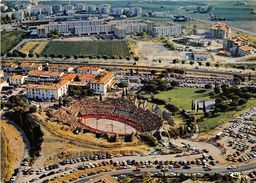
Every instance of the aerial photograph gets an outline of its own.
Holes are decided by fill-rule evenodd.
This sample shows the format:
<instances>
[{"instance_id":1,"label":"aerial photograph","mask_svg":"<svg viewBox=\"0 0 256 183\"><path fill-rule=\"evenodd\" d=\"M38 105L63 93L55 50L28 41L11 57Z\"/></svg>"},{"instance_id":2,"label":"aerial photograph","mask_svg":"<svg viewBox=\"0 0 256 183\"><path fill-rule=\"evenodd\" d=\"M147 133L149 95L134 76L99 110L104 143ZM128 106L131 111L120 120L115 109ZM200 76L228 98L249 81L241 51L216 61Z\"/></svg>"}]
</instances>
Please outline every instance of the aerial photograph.
<instances>
[{"instance_id":1,"label":"aerial photograph","mask_svg":"<svg viewBox=\"0 0 256 183\"><path fill-rule=\"evenodd\" d=\"M0 35L1 39L0 80L0 123L1 147L0 164L1 170L0 183L162 183L256 183L256 0L28 0L0 0L1 14Z\"/></svg>"}]
</instances>

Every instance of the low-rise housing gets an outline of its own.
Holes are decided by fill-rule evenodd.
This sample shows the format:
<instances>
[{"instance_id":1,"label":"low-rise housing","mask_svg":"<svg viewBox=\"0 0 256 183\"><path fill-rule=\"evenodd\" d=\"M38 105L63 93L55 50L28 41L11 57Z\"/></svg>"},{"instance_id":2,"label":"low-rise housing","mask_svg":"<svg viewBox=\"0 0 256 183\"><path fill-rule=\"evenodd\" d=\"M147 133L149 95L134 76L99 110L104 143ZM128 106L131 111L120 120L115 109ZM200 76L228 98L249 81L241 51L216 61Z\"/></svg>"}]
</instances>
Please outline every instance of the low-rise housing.
<instances>
[{"instance_id":1,"label":"low-rise housing","mask_svg":"<svg viewBox=\"0 0 256 183\"><path fill-rule=\"evenodd\" d=\"M27 72L31 70L42 70L42 64L33 63L23 62L25 63L21 63L20 67L22 70L23 71Z\"/></svg>"},{"instance_id":2,"label":"low-rise housing","mask_svg":"<svg viewBox=\"0 0 256 183\"><path fill-rule=\"evenodd\" d=\"M25 82L25 78L27 78L27 76L21 75L13 75L9 77L9 84L11 85L15 85L15 86L19 85L23 85Z\"/></svg>"},{"instance_id":3,"label":"low-rise housing","mask_svg":"<svg viewBox=\"0 0 256 183\"><path fill-rule=\"evenodd\" d=\"M45 78L60 79L64 74L63 72L59 72L43 71L35 70L31 70L30 72L29 70L28 76L31 77Z\"/></svg>"},{"instance_id":4,"label":"low-rise housing","mask_svg":"<svg viewBox=\"0 0 256 183\"><path fill-rule=\"evenodd\" d=\"M247 45L243 45L243 46L238 47L238 56L244 56L252 54L254 51L252 50L255 50L251 47Z\"/></svg>"},{"instance_id":5,"label":"low-rise housing","mask_svg":"<svg viewBox=\"0 0 256 183\"><path fill-rule=\"evenodd\" d=\"M205 51L195 51L191 54L193 54L193 57L195 61L211 61L211 58L209 53Z\"/></svg>"},{"instance_id":6,"label":"low-rise housing","mask_svg":"<svg viewBox=\"0 0 256 183\"><path fill-rule=\"evenodd\" d=\"M254 51L254 49L253 48L249 46L248 38L244 36L235 36L224 40L223 45L223 49L228 51L230 52L232 56L244 56L252 54Z\"/></svg>"},{"instance_id":7,"label":"low-rise housing","mask_svg":"<svg viewBox=\"0 0 256 183\"><path fill-rule=\"evenodd\" d=\"M52 85L46 85L30 84L24 85L24 89L25 87L27 92L27 97L31 99L50 100L57 100L61 97L67 94L68 90L68 85L70 81L64 80L56 84Z\"/></svg>"},{"instance_id":8,"label":"low-rise housing","mask_svg":"<svg viewBox=\"0 0 256 183\"><path fill-rule=\"evenodd\" d=\"M68 73L73 71L74 69L75 68L69 65L54 64L53 65L49 65L48 67L49 71L57 72L61 72Z\"/></svg>"},{"instance_id":9,"label":"low-rise housing","mask_svg":"<svg viewBox=\"0 0 256 183\"><path fill-rule=\"evenodd\" d=\"M0 80L0 91L2 91L2 88L6 86L9 86L8 82L4 80Z\"/></svg>"},{"instance_id":10,"label":"low-rise housing","mask_svg":"<svg viewBox=\"0 0 256 183\"><path fill-rule=\"evenodd\" d=\"M15 71L18 67L18 65L14 63L4 63L2 66L3 70L6 72L11 72Z\"/></svg>"},{"instance_id":11,"label":"low-rise housing","mask_svg":"<svg viewBox=\"0 0 256 183\"><path fill-rule=\"evenodd\" d=\"M77 73L82 74L95 74L95 75L99 74L100 70L100 68L98 67L92 67L82 66L84 67L80 67L77 69Z\"/></svg>"}]
</instances>

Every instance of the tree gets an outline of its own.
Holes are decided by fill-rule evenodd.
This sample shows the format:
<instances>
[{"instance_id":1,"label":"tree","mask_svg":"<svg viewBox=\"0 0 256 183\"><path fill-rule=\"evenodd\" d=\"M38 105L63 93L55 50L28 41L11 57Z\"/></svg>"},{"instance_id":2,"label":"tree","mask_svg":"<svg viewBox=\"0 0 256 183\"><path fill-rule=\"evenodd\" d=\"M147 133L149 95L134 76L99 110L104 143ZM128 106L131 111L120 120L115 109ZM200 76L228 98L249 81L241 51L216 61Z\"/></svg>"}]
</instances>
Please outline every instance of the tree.
<instances>
[{"instance_id":1,"label":"tree","mask_svg":"<svg viewBox=\"0 0 256 183\"><path fill-rule=\"evenodd\" d=\"M73 100L72 97L65 97L63 100L63 104L64 106L68 106L72 101Z\"/></svg>"},{"instance_id":2,"label":"tree","mask_svg":"<svg viewBox=\"0 0 256 183\"><path fill-rule=\"evenodd\" d=\"M211 89L212 87L212 85L210 84L206 84L205 87L205 89Z\"/></svg>"},{"instance_id":3,"label":"tree","mask_svg":"<svg viewBox=\"0 0 256 183\"><path fill-rule=\"evenodd\" d=\"M31 58L34 56L33 53L29 53L28 56Z\"/></svg>"},{"instance_id":4,"label":"tree","mask_svg":"<svg viewBox=\"0 0 256 183\"><path fill-rule=\"evenodd\" d=\"M214 90L215 95L216 94L220 94L221 92L221 91L220 87L215 87Z\"/></svg>"},{"instance_id":5,"label":"tree","mask_svg":"<svg viewBox=\"0 0 256 183\"><path fill-rule=\"evenodd\" d=\"M201 66L202 66L202 62L198 62L198 65Z\"/></svg>"},{"instance_id":6,"label":"tree","mask_svg":"<svg viewBox=\"0 0 256 183\"><path fill-rule=\"evenodd\" d=\"M133 75L133 69L131 67L130 71L130 74Z\"/></svg>"},{"instance_id":7,"label":"tree","mask_svg":"<svg viewBox=\"0 0 256 183\"><path fill-rule=\"evenodd\" d=\"M208 67L212 65L211 64L210 62L206 62L206 66Z\"/></svg>"},{"instance_id":8,"label":"tree","mask_svg":"<svg viewBox=\"0 0 256 183\"><path fill-rule=\"evenodd\" d=\"M192 65L194 64L194 61L190 61L189 64Z\"/></svg>"},{"instance_id":9,"label":"tree","mask_svg":"<svg viewBox=\"0 0 256 183\"><path fill-rule=\"evenodd\" d=\"M206 113L207 112L206 107L205 101L203 101L203 112Z\"/></svg>"},{"instance_id":10,"label":"tree","mask_svg":"<svg viewBox=\"0 0 256 183\"><path fill-rule=\"evenodd\" d=\"M171 86L175 87L179 86L179 82L174 80L172 80L170 84L171 84Z\"/></svg>"},{"instance_id":11,"label":"tree","mask_svg":"<svg viewBox=\"0 0 256 183\"><path fill-rule=\"evenodd\" d=\"M186 64L186 60L182 60L182 64Z\"/></svg>"},{"instance_id":12,"label":"tree","mask_svg":"<svg viewBox=\"0 0 256 183\"><path fill-rule=\"evenodd\" d=\"M74 59L78 59L78 56L76 55L74 55Z\"/></svg>"},{"instance_id":13,"label":"tree","mask_svg":"<svg viewBox=\"0 0 256 183\"><path fill-rule=\"evenodd\" d=\"M54 54L50 54L50 57L53 58L56 56Z\"/></svg>"},{"instance_id":14,"label":"tree","mask_svg":"<svg viewBox=\"0 0 256 183\"><path fill-rule=\"evenodd\" d=\"M139 61L139 57L137 56L135 56L134 59L135 61Z\"/></svg>"},{"instance_id":15,"label":"tree","mask_svg":"<svg viewBox=\"0 0 256 183\"><path fill-rule=\"evenodd\" d=\"M128 82L124 81L120 81L122 82L118 83L118 87L123 88L128 87Z\"/></svg>"},{"instance_id":16,"label":"tree","mask_svg":"<svg viewBox=\"0 0 256 183\"><path fill-rule=\"evenodd\" d=\"M37 107L34 105L30 107L29 110L30 113L34 113L37 112Z\"/></svg>"},{"instance_id":17,"label":"tree","mask_svg":"<svg viewBox=\"0 0 256 183\"><path fill-rule=\"evenodd\" d=\"M70 59L70 55L66 55L66 57L65 55L66 59Z\"/></svg>"},{"instance_id":18,"label":"tree","mask_svg":"<svg viewBox=\"0 0 256 183\"><path fill-rule=\"evenodd\" d=\"M151 70L151 75L154 75L158 72L156 70Z\"/></svg>"}]
</instances>

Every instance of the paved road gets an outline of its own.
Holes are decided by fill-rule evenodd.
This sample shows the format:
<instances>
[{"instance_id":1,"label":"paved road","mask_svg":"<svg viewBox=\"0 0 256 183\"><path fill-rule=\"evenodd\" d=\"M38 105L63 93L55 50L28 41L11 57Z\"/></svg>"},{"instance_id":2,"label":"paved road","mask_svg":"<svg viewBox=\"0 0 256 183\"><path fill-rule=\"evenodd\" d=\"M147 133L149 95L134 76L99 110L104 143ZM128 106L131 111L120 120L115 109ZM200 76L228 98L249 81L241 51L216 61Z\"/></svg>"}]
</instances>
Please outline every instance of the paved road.
<instances>
[{"instance_id":1,"label":"paved road","mask_svg":"<svg viewBox=\"0 0 256 183\"><path fill-rule=\"evenodd\" d=\"M251 163L251 164L240 166L235 169L229 170L228 169L223 167L217 167L212 169L214 170L210 171L205 171L200 167L194 167L190 169L171 169L166 172L166 175L173 173L176 173L181 174L179 173L190 174L198 173L205 174L223 173L234 172L242 172L244 171L256 169L256 163ZM134 174L133 169L125 169L121 170L115 170L111 172L108 173L108 174L113 176L118 175L130 174ZM140 173L150 172L153 173L160 172L160 170L155 168L144 168L146 169L141 169ZM74 182L76 183L83 183L100 175L93 175L95 176L90 176L83 179L81 179L77 181Z\"/></svg>"}]
</instances>

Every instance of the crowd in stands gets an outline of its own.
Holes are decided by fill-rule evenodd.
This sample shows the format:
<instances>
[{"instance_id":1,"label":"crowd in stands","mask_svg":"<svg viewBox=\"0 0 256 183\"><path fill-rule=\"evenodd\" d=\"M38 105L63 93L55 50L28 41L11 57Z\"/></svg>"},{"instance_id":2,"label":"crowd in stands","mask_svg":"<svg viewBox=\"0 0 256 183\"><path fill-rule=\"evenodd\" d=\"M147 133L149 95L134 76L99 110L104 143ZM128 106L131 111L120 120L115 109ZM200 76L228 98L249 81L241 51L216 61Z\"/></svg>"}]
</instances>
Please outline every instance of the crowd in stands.
<instances>
[{"instance_id":1,"label":"crowd in stands","mask_svg":"<svg viewBox=\"0 0 256 183\"><path fill-rule=\"evenodd\" d=\"M56 119L65 123L74 123L73 126L79 126L78 123L82 124L82 119L83 117L87 118L91 116L91 117L111 119L122 122L126 123L134 127L139 131L150 131L158 129L162 126L162 119L157 115L149 111L149 110L137 107L135 104L128 100L123 98L108 98L102 101L93 98L89 98L85 98L80 100L73 103L67 108L62 107L58 110L52 114Z\"/></svg>"}]
</instances>

